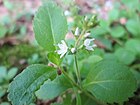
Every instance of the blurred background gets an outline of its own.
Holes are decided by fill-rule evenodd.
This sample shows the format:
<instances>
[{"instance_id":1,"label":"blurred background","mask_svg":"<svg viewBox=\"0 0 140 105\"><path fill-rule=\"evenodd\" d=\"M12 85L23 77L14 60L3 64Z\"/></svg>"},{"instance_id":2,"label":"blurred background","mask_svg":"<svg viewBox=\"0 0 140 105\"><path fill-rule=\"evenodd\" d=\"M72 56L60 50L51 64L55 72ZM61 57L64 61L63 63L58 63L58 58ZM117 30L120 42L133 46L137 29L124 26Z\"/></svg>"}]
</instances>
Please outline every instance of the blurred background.
<instances>
[{"instance_id":1,"label":"blurred background","mask_svg":"<svg viewBox=\"0 0 140 105\"><path fill-rule=\"evenodd\" d=\"M117 60L122 63L129 67L135 75L139 85L138 89L135 93L135 96L129 99L126 103L126 105L140 105L140 0L53 0L61 7L62 7L67 18L69 30L68 34L66 35L68 39L72 38L71 29L76 27L80 27L80 23L81 17L80 15L90 15L97 14L100 22L100 25L93 29L91 31L92 36L96 38L96 43L98 47L95 51L95 54L105 58L107 57L111 60ZM40 48L35 40L33 30L32 23L34 15L39 6L41 5L43 0L0 0L0 105L11 105L7 98L7 89L11 80L26 67L31 64L38 63L42 63L46 64L48 61L46 56L46 52L41 48ZM46 101L39 99L32 105L51 105L51 103L55 102L55 99Z\"/></svg>"}]
</instances>

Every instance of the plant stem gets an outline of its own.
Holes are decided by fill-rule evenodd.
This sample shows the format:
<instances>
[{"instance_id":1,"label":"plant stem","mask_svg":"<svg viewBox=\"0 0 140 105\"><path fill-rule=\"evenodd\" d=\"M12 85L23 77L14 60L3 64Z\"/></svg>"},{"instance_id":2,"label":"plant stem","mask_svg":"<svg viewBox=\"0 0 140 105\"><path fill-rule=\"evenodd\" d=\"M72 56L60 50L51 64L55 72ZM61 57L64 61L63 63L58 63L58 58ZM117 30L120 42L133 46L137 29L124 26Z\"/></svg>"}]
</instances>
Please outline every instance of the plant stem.
<instances>
[{"instance_id":1,"label":"plant stem","mask_svg":"<svg viewBox=\"0 0 140 105\"><path fill-rule=\"evenodd\" d=\"M78 48L78 45L83 35L85 34L86 30L84 28L83 31L82 31L80 36L78 38L75 44L75 48Z\"/></svg>"},{"instance_id":2,"label":"plant stem","mask_svg":"<svg viewBox=\"0 0 140 105\"><path fill-rule=\"evenodd\" d=\"M78 66L76 54L75 53L74 58L76 69L77 81L77 82L81 87L81 79L80 72Z\"/></svg>"},{"instance_id":3,"label":"plant stem","mask_svg":"<svg viewBox=\"0 0 140 105\"><path fill-rule=\"evenodd\" d=\"M79 89L81 91L87 96L97 103L99 105L106 105L106 104L99 101L93 96L91 94L84 90L77 84L70 78L72 77L68 77L70 76L66 73L68 72L66 72L62 69L61 69L63 73L68 79L72 85L73 85Z\"/></svg>"},{"instance_id":4,"label":"plant stem","mask_svg":"<svg viewBox=\"0 0 140 105\"><path fill-rule=\"evenodd\" d=\"M99 105L108 105L104 103L102 103L96 99L96 98L86 91L82 90L83 93L94 101Z\"/></svg>"},{"instance_id":5,"label":"plant stem","mask_svg":"<svg viewBox=\"0 0 140 105\"><path fill-rule=\"evenodd\" d=\"M68 77L70 76L62 69L61 69L63 74L67 77L71 84L77 87L77 84L70 78L72 77Z\"/></svg>"},{"instance_id":6,"label":"plant stem","mask_svg":"<svg viewBox=\"0 0 140 105\"><path fill-rule=\"evenodd\" d=\"M80 72L78 66L76 54L77 52L74 54L74 60L76 68L76 74L77 78L77 82L81 87L81 79ZM80 36L78 38L75 44L74 48L76 48L77 50L80 40L81 40L83 35L85 34L86 30L84 28L83 31L82 31Z\"/></svg>"}]
</instances>

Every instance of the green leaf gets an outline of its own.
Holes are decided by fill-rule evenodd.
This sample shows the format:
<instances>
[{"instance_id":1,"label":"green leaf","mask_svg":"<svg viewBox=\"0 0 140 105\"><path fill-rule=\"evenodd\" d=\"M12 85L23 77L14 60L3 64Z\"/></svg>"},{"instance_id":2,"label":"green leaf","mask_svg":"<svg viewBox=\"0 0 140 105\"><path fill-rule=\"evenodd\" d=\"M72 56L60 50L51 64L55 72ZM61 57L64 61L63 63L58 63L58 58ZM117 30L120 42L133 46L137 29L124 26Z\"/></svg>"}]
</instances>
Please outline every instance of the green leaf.
<instances>
[{"instance_id":1,"label":"green leaf","mask_svg":"<svg viewBox=\"0 0 140 105\"><path fill-rule=\"evenodd\" d=\"M123 63L128 65L132 63L135 59L135 54L132 52L123 48L120 48L115 51L115 55L118 59L119 61Z\"/></svg>"},{"instance_id":2,"label":"green leaf","mask_svg":"<svg viewBox=\"0 0 140 105\"><path fill-rule=\"evenodd\" d=\"M39 64L36 64L32 65L28 67L14 79L14 81L10 84L9 89L8 88L9 93L8 97L10 101L11 101L13 105L28 105L34 101L35 99L35 91L37 91L44 82L50 78L54 78L56 75L56 70L54 70L54 68L46 66L46 65Z\"/></svg>"},{"instance_id":3,"label":"green leaf","mask_svg":"<svg viewBox=\"0 0 140 105\"><path fill-rule=\"evenodd\" d=\"M132 20L128 20L126 24L126 27L129 32L132 33L133 36L140 36L140 26L139 28L140 21L134 20L130 19Z\"/></svg>"},{"instance_id":4,"label":"green leaf","mask_svg":"<svg viewBox=\"0 0 140 105\"><path fill-rule=\"evenodd\" d=\"M67 23L66 18L63 13L61 9L53 2L47 2L47 3L40 7L36 14L34 18L33 25L34 23L34 31L36 39L39 44L49 52L57 50L55 49L57 48L53 45L58 43L63 39L64 39L67 32Z\"/></svg>"},{"instance_id":5,"label":"green leaf","mask_svg":"<svg viewBox=\"0 0 140 105\"><path fill-rule=\"evenodd\" d=\"M130 51L136 54L136 55L140 55L140 40L136 39L131 39L127 41L125 45L125 48Z\"/></svg>"},{"instance_id":6,"label":"green leaf","mask_svg":"<svg viewBox=\"0 0 140 105\"><path fill-rule=\"evenodd\" d=\"M0 66L0 82L4 81L2 80L5 79L7 75L7 71L6 67L2 66Z\"/></svg>"},{"instance_id":7,"label":"green leaf","mask_svg":"<svg viewBox=\"0 0 140 105\"><path fill-rule=\"evenodd\" d=\"M116 38L119 38L125 35L125 31L123 27L121 26L116 26L114 27L110 30L111 37L112 36Z\"/></svg>"},{"instance_id":8,"label":"green leaf","mask_svg":"<svg viewBox=\"0 0 140 105\"><path fill-rule=\"evenodd\" d=\"M11 1L10 3L10 1L11 0L4 0L4 5L7 9L12 10L14 6Z\"/></svg>"},{"instance_id":9,"label":"green leaf","mask_svg":"<svg viewBox=\"0 0 140 105\"><path fill-rule=\"evenodd\" d=\"M10 105L10 103L6 102L2 102L0 105Z\"/></svg>"},{"instance_id":10,"label":"green leaf","mask_svg":"<svg viewBox=\"0 0 140 105\"><path fill-rule=\"evenodd\" d=\"M64 75L60 75L62 76L59 76L55 79L52 81L49 80L44 83L41 87L36 93L36 95L39 99L48 100L52 99L60 95L65 92L68 88L72 87L70 83L67 81L69 81Z\"/></svg>"},{"instance_id":11,"label":"green leaf","mask_svg":"<svg viewBox=\"0 0 140 105\"><path fill-rule=\"evenodd\" d=\"M101 57L96 55L91 55L93 56L88 56L90 57L86 58L79 62L80 69L81 75L82 77L86 77L88 74L90 70L93 66L94 65L98 62L102 60L102 58Z\"/></svg>"},{"instance_id":12,"label":"green leaf","mask_svg":"<svg viewBox=\"0 0 140 105\"><path fill-rule=\"evenodd\" d=\"M114 9L110 11L109 14L109 19L111 22L118 19L119 17L119 10L118 9Z\"/></svg>"},{"instance_id":13,"label":"green leaf","mask_svg":"<svg viewBox=\"0 0 140 105\"><path fill-rule=\"evenodd\" d=\"M76 101L77 99L76 104L77 105L83 105L81 103L81 99L80 94L77 93L76 96Z\"/></svg>"},{"instance_id":14,"label":"green leaf","mask_svg":"<svg viewBox=\"0 0 140 105\"><path fill-rule=\"evenodd\" d=\"M11 68L8 72L8 79L10 80L11 79L17 74L18 70L17 68Z\"/></svg>"},{"instance_id":15,"label":"green leaf","mask_svg":"<svg viewBox=\"0 0 140 105\"><path fill-rule=\"evenodd\" d=\"M97 65L93 67L89 73L84 83L83 87L93 94L96 98L102 101L110 103L117 102L122 102L126 100L127 100L127 98L132 96L134 91L136 90L136 81L131 71L125 66L121 64L111 60L104 60L100 62L96 64Z\"/></svg>"},{"instance_id":16,"label":"green leaf","mask_svg":"<svg viewBox=\"0 0 140 105\"><path fill-rule=\"evenodd\" d=\"M100 36L106 34L108 31L102 27L100 26L96 27L95 28L91 30L91 34L93 37L98 36Z\"/></svg>"},{"instance_id":17,"label":"green leaf","mask_svg":"<svg viewBox=\"0 0 140 105\"><path fill-rule=\"evenodd\" d=\"M0 89L0 98L4 96L6 92L6 89L3 89L1 86Z\"/></svg>"},{"instance_id":18,"label":"green leaf","mask_svg":"<svg viewBox=\"0 0 140 105\"><path fill-rule=\"evenodd\" d=\"M5 27L2 25L0 25L0 38L3 38L6 34L7 30L6 27Z\"/></svg>"},{"instance_id":19,"label":"green leaf","mask_svg":"<svg viewBox=\"0 0 140 105\"><path fill-rule=\"evenodd\" d=\"M131 70L135 77L137 81L138 87L140 87L140 72L136 71L135 69L131 69Z\"/></svg>"},{"instance_id":20,"label":"green leaf","mask_svg":"<svg viewBox=\"0 0 140 105\"><path fill-rule=\"evenodd\" d=\"M53 63L59 66L61 64L62 60L61 58L60 60L60 56L58 54L54 52L51 52L47 54L48 60Z\"/></svg>"},{"instance_id":21,"label":"green leaf","mask_svg":"<svg viewBox=\"0 0 140 105\"><path fill-rule=\"evenodd\" d=\"M127 7L127 8L132 9L137 9L139 6L139 0L132 0L134 1L130 0L121 0L121 2L125 4Z\"/></svg>"},{"instance_id":22,"label":"green leaf","mask_svg":"<svg viewBox=\"0 0 140 105\"><path fill-rule=\"evenodd\" d=\"M106 39L103 37L97 37L96 39L100 41L101 41L101 43L107 48L105 49L111 50L112 48L112 42L110 40Z\"/></svg>"},{"instance_id":23,"label":"green leaf","mask_svg":"<svg viewBox=\"0 0 140 105\"><path fill-rule=\"evenodd\" d=\"M88 97L86 95L82 93L81 96L82 105L98 105L95 101L90 98L86 98Z\"/></svg>"}]
</instances>

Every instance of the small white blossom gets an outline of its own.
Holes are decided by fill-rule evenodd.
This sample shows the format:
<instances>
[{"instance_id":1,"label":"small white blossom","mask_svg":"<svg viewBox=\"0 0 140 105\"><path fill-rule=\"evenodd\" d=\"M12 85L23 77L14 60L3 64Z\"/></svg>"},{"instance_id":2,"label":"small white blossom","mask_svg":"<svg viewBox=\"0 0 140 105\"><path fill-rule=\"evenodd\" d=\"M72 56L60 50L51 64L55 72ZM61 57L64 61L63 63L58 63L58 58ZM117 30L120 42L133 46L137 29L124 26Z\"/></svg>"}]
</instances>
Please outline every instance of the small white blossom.
<instances>
[{"instance_id":1,"label":"small white blossom","mask_svg":"<svg viewBox=\"0 0 140 105\"><path fill-rule=\"evenodd\" d=\"M74 53L76 52L76 48L71 48L71 52Z\"/></svg>"},{"instance_id":2,"label":"small white blossom","mask_svg":"<svg viewBox=\"0 0 140 105\"><path fill-rule=\"evenodd\" d=\"M78 36L79 36L80 32L79 28L77 27L75 31L75 35Z\"/></svg>"},{"instance_id":3,"label":"small white blossom","mask_svg":"<svg viewBox=\"0 0 140 105\"><path fill-rule=\"evenodd\" d=\"M84 19L87 23L88 20L88 17L86 15Z\"/></svg>"},{"instance_id":4,"label":"small white blossom","mask_svg":"<svg viewBox=\"0 0 140 105\"><path fill-rule=\"evenodd\" d=\"M60 55L60 59L61 58L66 54L68 50L68 46L66 44L64 40L61 40L61 43L58 43L57 45L60 49L61 50L56 50L56 52Z\"/></svg>"},{"instance_id":5,"label":"small white blossom","mask_svg":"<svg viewBox=\"0 0 140 105\"><path fill-rule=\"evenodd\" d=\"M93 38L91 39L86 39L84 42L84 46L85 46L87 50L89 50L93 51L94 49L93 48L97 46L94 44L92 44L92 41L96 40Z\"/></svg>"},{"instance_id":6,"label":"small white blossom","mask_svg":"<svg viewBox=\"0 0 140 105\"><path fill-rule=\"evenodd\" d=\"M67 10L64 12L65 16L70 16L71 14L71 12Z\"/></svg>"},{"instance_id":7,"label":"small white blossom","mask_svg":"<svg viewBox=\"0 0 140 105\"><path fill-rule=\"evenodd\" d=\"M91 35L91 33L85 33L84 37L86 38L87 37Z\"/></svg>"}]
</instances>

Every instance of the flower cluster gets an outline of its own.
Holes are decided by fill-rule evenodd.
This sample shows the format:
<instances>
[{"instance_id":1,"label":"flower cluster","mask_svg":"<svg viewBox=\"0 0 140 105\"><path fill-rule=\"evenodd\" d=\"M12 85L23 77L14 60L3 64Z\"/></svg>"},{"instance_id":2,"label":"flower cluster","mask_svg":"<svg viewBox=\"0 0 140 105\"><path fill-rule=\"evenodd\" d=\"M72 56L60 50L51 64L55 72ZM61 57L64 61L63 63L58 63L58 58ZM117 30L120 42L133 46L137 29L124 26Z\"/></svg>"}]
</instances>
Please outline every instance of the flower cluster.
<instances>
[{"instance_id":1,"label":"flower cluster","mask_svg":"<svg viewBox=\"0 0 140 105\"><path fill-rule=\"evenodd\" d=\"M96 40L94 38L90 38L91 33L90 32L86 32L82 33L82 31L80 34L80 29L77 27L75 30L74 34L77 40L76 39L76 43L74 47L69 49L69 48L64 40L61 40L61 43L58 43L57 45L59 48L60 49L55 51L60 55L60 59L61 58L68 52L68 50L72 52L70 53L74 53L73 54L77 52L77 48L79 50L80 48L85 47L86 50L90 51L94 51L94 49L96 46L96 44L94 44L94 40ZM88 28L93 27L91 26L96 26L98 24L93 24L94 23L98 23L97 19L96 18L98 17L94 16L90 19L86 16L84 20L87 27ZM78 48L79 44L79 40L84 42L81 44L80 42L80 45L83 47ZM92 25L91 24L92 22Z\"/></svg>"}]
</instances>

